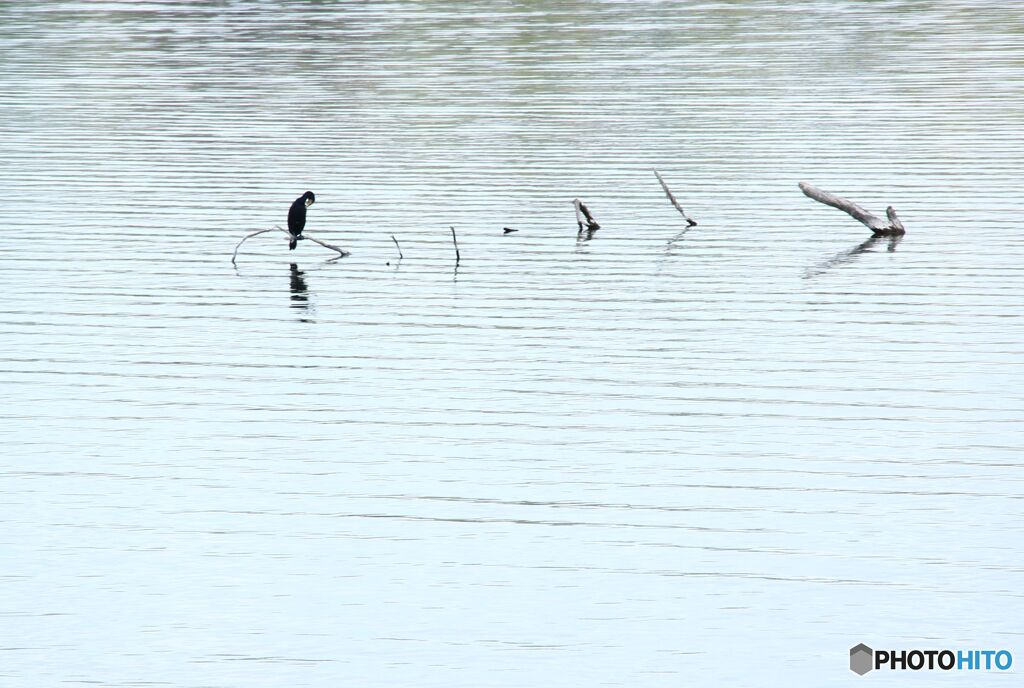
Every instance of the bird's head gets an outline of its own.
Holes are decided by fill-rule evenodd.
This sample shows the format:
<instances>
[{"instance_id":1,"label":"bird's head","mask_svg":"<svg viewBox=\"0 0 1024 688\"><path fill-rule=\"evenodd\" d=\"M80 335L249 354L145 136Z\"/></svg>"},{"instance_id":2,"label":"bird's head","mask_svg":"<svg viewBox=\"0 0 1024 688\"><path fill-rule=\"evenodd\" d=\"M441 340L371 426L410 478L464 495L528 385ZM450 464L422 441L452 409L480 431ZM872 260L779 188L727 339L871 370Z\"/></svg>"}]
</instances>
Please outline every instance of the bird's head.
<instances>
[{"instance_id":1,"label":"bird's head","mask_svg":"<svg viewBox=\"0 0 1024 688\"><path fill-rule=\"evenodd\" d=\"M315 203L315 194L310 191L306 191L303 196L306 208L310 206Z\"/></svg>"}]
</instances>

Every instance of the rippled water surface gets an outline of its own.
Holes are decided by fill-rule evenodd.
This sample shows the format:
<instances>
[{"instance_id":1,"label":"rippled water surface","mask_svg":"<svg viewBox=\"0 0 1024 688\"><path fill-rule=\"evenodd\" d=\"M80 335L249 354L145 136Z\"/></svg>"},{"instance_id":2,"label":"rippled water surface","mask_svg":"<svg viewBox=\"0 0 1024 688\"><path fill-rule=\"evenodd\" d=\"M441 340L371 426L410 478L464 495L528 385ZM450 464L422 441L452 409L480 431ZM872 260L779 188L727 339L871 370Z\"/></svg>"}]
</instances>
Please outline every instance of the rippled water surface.
<instances>
[{"instance_id":1,"label":"rippled water surface","mask_svg":"<svg viewBox=\"0 0 1024 688\"><path fill-rule=\"evenodd\" d=\"M0 549L0 684L7 686L536 686L841 685L863 680L847 670L849 646L1007 648L1024 662L1021 537L1024 304L1024 11L972 2L643 2L147 2L6 2L0 5L0 323ZM892 203L909 230L902 242L870 241L863 225L800 194L803 179L881 212ZM233 268L230 253L246 233L284 223L290 201L311 188L308 234L352 251L344 260L305 240L293 254L276 231L249 239ZM603 227L579 238L571 200L582 198ZM698 225L689 231L651 174L657 168ZM891 685L929 685L942 675L868 676ZM982 675L985 684L1010 685L1012 675Z\"/></svg>"}]
</instances>

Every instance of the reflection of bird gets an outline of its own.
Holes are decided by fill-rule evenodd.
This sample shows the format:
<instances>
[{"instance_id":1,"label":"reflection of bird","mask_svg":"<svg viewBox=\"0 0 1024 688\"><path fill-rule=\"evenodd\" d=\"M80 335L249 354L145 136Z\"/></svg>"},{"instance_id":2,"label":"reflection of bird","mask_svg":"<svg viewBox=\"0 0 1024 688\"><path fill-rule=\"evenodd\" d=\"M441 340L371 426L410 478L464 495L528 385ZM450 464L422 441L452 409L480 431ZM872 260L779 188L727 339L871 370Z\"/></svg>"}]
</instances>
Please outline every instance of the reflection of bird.
<instances>
[{"instance_id":1,"label":"reflection of bird","mask_svg":"<svg viewBox=\"0 0 1024 688\"><path fill-rule=\"evenodd\" d=\"M314 193L310 191L306 191L303 195L295 200L290 207L288 215L288 228L291 235L289 246L289 250L294 250L297 245L298 238L302 233L306 220L306 209L315 202L315 197Z\"/></svg>"},{"instance_id":2,"label":"reflection of bird","mask_svg":"<svg viewBox=\"0 0 1024 688\"><path fill-rule=\"evenodd\" d=\"M293 263L290 266L290 289L291 293L290 298L293 303L291 307L295 308L306 309L308 306L308 288L304 276L304 272L298 269L297 264Z\"/></svg>"}]
</instances>

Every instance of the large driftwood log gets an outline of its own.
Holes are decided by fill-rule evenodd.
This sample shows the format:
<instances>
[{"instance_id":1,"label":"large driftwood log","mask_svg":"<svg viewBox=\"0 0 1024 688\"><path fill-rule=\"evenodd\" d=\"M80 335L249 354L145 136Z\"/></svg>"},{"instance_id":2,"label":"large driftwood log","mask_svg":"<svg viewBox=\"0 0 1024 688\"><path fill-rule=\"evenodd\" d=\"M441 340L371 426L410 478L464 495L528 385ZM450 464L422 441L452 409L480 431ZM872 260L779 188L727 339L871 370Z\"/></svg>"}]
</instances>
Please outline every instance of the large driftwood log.
<instances>
[{"instance_id":1,"label":"large driftwood log","mask_svg":"<svg viewBox=\"0 0 1024 688\"><path fill-rule=\"evenodd\" d=\"M667 197L673 205L683 217L686 221L689 227L696 226L697 222L687 215L687 214L675 197L658 171L655 170L654 173L662 187Z\"/></svg>"},{"instance_id":2,"label":"large driftwood log","mask_svg":"<svg viewBox=\"0 0 1024 688\"><path fill-rule=\"evenodd\" d=\"M841 210L868 227L875 235L892 235L905 233L905 229L891 205L886 209L888 222L871 213L855 203L815 187L805 182L800 182L799 186L803 193L810 198L824 204Z\"/></svg>"}]
</instances>

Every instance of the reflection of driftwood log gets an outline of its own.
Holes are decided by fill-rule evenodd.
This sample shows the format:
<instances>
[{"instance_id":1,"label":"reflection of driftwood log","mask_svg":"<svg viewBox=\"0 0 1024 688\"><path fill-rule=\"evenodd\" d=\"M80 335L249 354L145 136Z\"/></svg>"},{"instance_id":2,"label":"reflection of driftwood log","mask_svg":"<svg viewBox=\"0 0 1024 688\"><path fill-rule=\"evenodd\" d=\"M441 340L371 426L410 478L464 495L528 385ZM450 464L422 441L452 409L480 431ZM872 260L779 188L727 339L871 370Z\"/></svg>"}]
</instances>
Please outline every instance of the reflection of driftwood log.
<instances>
[{"instance_id":1,"label":"reflection of driftwood log","mask_svg":"<svg viewBox=\"0 0 1024 688\"><path fill-rule=\"evenodd\" d=\"M673 205L688 223L688 228L697 225L697 222L688 216L673 194L660 174L656 171L653 171L655 175L662 187L667 197Z\"/></svg>"},{"instance_id":2,"label":"reflection of driftwood log","mask_svg":"<svg viewBox=\"0 0 1024 688\"><path fill-rule=\"evenodd\" d=\"M586 230L591 233L601 228L585 204L578 199L574 199L573 203L575 208L578 227L581 233L584 229L584 218L586 221Z\"/></svg>"},{"instance_id":3,"label":"reflection of driftwood log","mask_svg":"<svg viewBox=\"0 0 1024 688\"><path fill-rule=\"evenodd\" d=\"M456 266L458 266L460 261L460 254L459 250L455 231L454 226L451 226L451 231L453 239L453 243L455 248L456 258Z\"/></svg>"},{"instance_id":4,"label":"reflection of driftwood log","mask_svg":"<svg viewBox=\"0 0 1024 688\"><path fill-rule=\"evenodd\" d=\"M806 269L804 276L805 280L822 274L835 267L852 262L864 253L871 252L876 244L883 239L883 234L874 234L869 238L852 248L838 253L819 263ZM898 233L889 233L888 238L887 251L891 253L895 252L896 248L903 239L903 235Z\"/></svg>"},{"instance_id":5,"label":"reflection of driftwood log","mask_svg":"<svg viewBox=\"0 0 1024 688\"><path fill-rule=\"evenodd\" d=\"M822 190L804 182L800 182L799 186L805 195L819 202L841 210L868 227L875 235L895 235L905 233L905 228L897 216L893 207L889 206L886 211L888 222L867 211L855 203Z\"/></svg>"},{"instance_id":6,"label":"reflection of driftwood log","mask_svg":"<svg viewBox=\"0 0 1024 688\"><path fill-rule=\"evenodd\" d=\"M273 231L281 231L290 238L291 234L276 224L274 227L254 232L242 238L235 247L231 262L235 265L238 252L243 243L248 239L258 235ZM339 254L335 259L341 258L350 255L349 252L308 235L303 234L298 237L300 239L307 239L336 252Z\"/></svg>"}]
</instances>

